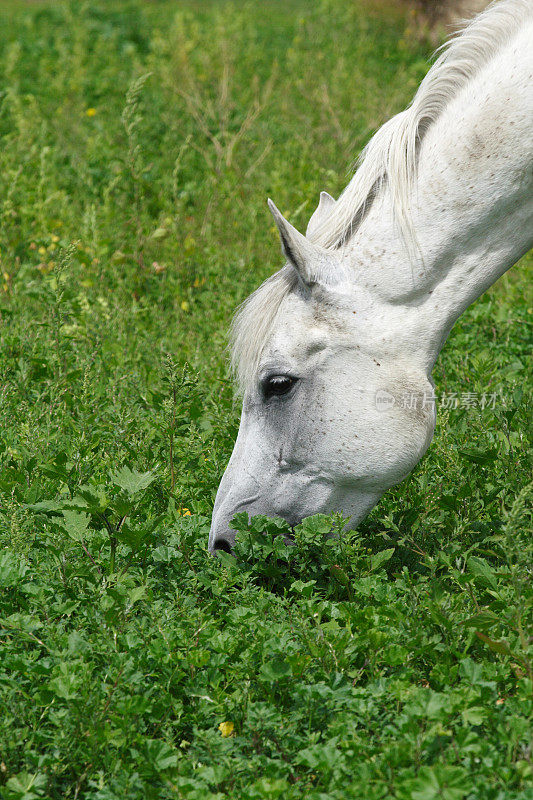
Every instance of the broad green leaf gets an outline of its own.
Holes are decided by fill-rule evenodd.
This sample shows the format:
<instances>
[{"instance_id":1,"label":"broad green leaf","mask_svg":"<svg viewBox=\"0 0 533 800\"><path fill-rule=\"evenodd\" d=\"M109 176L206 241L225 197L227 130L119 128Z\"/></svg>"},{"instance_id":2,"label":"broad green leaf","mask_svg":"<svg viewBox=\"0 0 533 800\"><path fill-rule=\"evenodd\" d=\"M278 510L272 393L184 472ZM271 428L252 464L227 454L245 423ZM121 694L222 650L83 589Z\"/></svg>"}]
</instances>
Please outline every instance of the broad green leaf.
<instances>
[{"instance_id":1,"label":"broad green leaf","mask_svg":"<svg viewBox=\"0 0 533 800\"><path fill-rule=\"evenodd\" d=\"M137 586L132 589L128 594L128 598L130 605L134 605L134 603L143 598L146 594L146 586Z\"/></svg>"},{"instance_id":2,"label":"broad green leaf","mask_svg":"<svg viewBox=\"0 0 533 800\"><path fill-rule=\"evenodd\" d=\"M115 534L118 540L129 547L133 550L137 550L146 537L146 533L144 529L140 529L133 528L126 523L124 523L120 529Z\"/></svg>"},{"instance_id":3,"label":"broad green leaf","mask_svg":"<svg viewBox=\"0 0 533 800\"><path fill-rule=\"evenodd\" d=\"M476 631L476 636L484 642L492 651L502 655L512 656L513 654L509 646L505 641L501 640L496 640L492 639L485 634L480 631Z\"/></svg>"},{"instance_id":4,"label":"broad green leaf","mask_svg":"<svg viewBox=\"0 0 533 800\"><path fill-rule=\"evenodd\" d=\"M474 685L480 683L483 679L483 665L469 658L464 658L459 664L459 674L470 683Z\"/></svg>"},{"instance_id":5,"label":"broad green leaf","mask_svg":"<svg viewBox=\"0 0 533 800\"><path fill-rule=\"evenodd\" d=\"M487 464L495 460L498 456L498 449L493 448L481 451L471 450L459 450L459 452L463 457L472 462L481 465Z\"/></svg>"},{"instance_id":6,"label":"broad green leaf","mask_svg":"<svg viewBox=\"0 0 533 800\"><path fill-rule=\"evenodd\" d=\"M152 232L151 237L152 239L157 240L162 240L168 236L170 231L166 228L162 227L158 227Z\"/></svg>"},{"instance_id":7,"label":"broad green leaf","mask_svg":"<svg viewBox=\"0 0 533 800\"><path fill-rule=\"evenodd\" d=\"M160 545L152 550L152 560L155 562L160 562L171 563L178 555L178 551L173 547L166 545ZM228 557L232 558L231 556Z\"/></svg>"},{"instance_id":8,"label":"broad green leaf","mask_svg":"<svg viewBox=\"0 0 533 800\"><path fill-rule=\"evenodd\" d=\"M87 511L90 513L102 513L107 508L109 501L102 486L92 487L94 486L80 486L77 491L77 495L72 500L64 501L63 507L68 509L80 511Z\"/></svg>"},{"instance_id":9,"label":"broad green leaf","mask_svg":"<svg viewBox=\"0 0 533 800\"><path fill-rule=\"evenodd\" d=\"M395 551L395 548L391 548L377 553L371 556L371 570L375 571L384 564L390 560Z\"/></svg>"},{"instance_id":10,"label":"broad green leaf","mask_svg":"<svg viewBox=\"0 0 533 800\"><path fill-rule=\"evenodd\" d=\"M304 544L318 544L324 541L331 532L332 528L332 524L330 520L327 516L320 514L316 514L303 520L300 524L295 527L294 532L294 536L297 541L301 541Z\"/></svg>"},{"instance_id":11,"label":"broad green leaf","mask_svg":"<svg viewBox=\"0 0 533 800\"><path fill-rule=\"evenodd\" d=\"M260 671L260 675L266 682L274 683L290 675L291 673L291 667L286 661L278 658L275 658L261 666Z\"/></svg>"},{"instance_id":12,"label":"broad green leaf","mask_svg":"<svg viewBox=\"0 0 533 800\"><path fill-rule=\"evenodd\" d=\"M56 501L49 500L51 501L42 501L25 506L27 509L36 513L40 513L52 515L61 515L61 504Z\"/></svg>"},{"instance_id":13,"label":"broad green leaf","mask_svg":"<svg viewBox=\"0 0 533 800\"><path fill-rule=\"evenodd\" d=\"M481 578L493 588L497 588L497 581L496 576L493 570L485 559L475 556L471 556L468 560L468 566L473 575Z\"/></svg>"},{"instance_id":14,"label":"broad green leaf","mask_svg":"<svg viewBox=\"0 0 533 800\"><path fill-rule=\"evenodd\" d=\"M461 624L468 628L487 630L499 623L500 619L495 613L489 610L484 610L475 614L468 618L463 622Z\"/></svg>"},{"instance_id":15,"label":"broad green leaf","mask_svg":"<svg viewBox=\"0 0 533 800\"><path fill-rule=\"evenodd\" d=\"M450 621L442 611L436 602L431 602L429 606L431 618L433 619L433 621L449 630L453 627Z\"/></svg>"},{"instance_id":16,"label":"broad green leaf","mask_svg":"<svg viewBox=\"0 0 533 800\"><path fill-rule=\"evenodd\" d=\"M350 586L350 580L344 569L336 564L329 566L330 573L340 584L346 587Z\"/></svg>"},{"instance_id":17,"label":"broad green leaf","mask_svg":"<svg viewBox=\"0 0 533 800\"><path fill-rule=\"evenodd\" d=\"M83 541L86 536L90 520L90 515L85 513L81 513L77 511L69 510L65 510L63 513L64 522L63 527L68 536L74 540L79 542Z\"/></svg>"},{"instance_id":18,"label":"broad green leaf","mask_svg":"<svg viewBox=\"0 0 533 800\"><path fill-rule=\"evenodd\" d=\"M482 724L486 720L487 712L485 708L479 707L471 707L466 709L461 712L461 716L465 724L469 725L478 726Z\"/></svg>"},{"instance_id":19,"label":"broad green leaf","mask_svg":"<svg viewBox=\"0 0 533 800\"><path fill-rule=\"evenodd\" d=\"M240 512L235 514L230 522L230 526L234 531L240 532L247 533L249 529L249 518L247 512Z\"/></svg>"},{"instance_id":20,"label":"broad green leaf","mask_svg":"<svg viewBox=\"0 0 533 800\"><path fill-rule=\"evenodd\" d=\"M313 593L316 582L315 580L311 580L306 582L299 580L297 580L291 583L290 589L305 598L309 598Z\"/></svg>"},{"instance_id":21,"label":"broad green leaf","mask_svg":"<svg viewBox=\"0 0 533 800\"><path fill-rule=\"evenodd\" d=\"M414 784L415 788L412 792L412 796L413 800L436 800L439 796L440 791L439 782L433 770L427 767L422 767L418 776Z\"/></svg>"},{"instance_id":22,"label":"broad green leaf","mask_svg":"<svg viewBox=\"0 0 533 800\"><path fill-rule=\"evenodd\" d=\"M58 698L66 700L74 700L78 695L78 691L80 687L81 679L76 675L69 673L65 665L60 665L63 667L61 674L51 679L48 684L49 688Z\"/></svg>"},{"instance_id":23,"label":"broad green leaf","mask_svg":"<svg viewBox=\"0 0 533 800\"><path fill-rule=\"evenodd\" d=\"M114 483L129 494L133 495L145 489L155 480L156 476L150 471L143 473L132 470L125 466L116 473L112 473L111 477Z\"/></svg>"},{"instance_id":24,"label":"broad green leaf","mask_svg":"<svg viewBox=\"0 0 533 800\"><path fill-rule=\"evenodd\" d=\"M302 750L298 753L296 758L297 762L303 764L309 768L322 772L329 773L342 758L342 754L336 746L336 740L335 739L322 743L318 743Z\"/></svg>"},{"instance_id":25,"label":"broad green leaf","mask_svg":"<svg viewBox=\"0 0 533 800\"><path fill-rule=\"evenodd\" d=\"M164 741L151 739L146 739L144 743L148 760L156 771L163 771L176 766L178 764L179 758L177 751Z\"/></svg>"},{"instance_id":26,"label":"broad green leaf","mask_svg":"<svg viewBox=\"0 0 533 800\"><path fill-rule=\"evenodd\" d=\"M425 766L421 768L418 776L413 783L412 800L461 800L471 791L471 782L465 770L458 767L437 764L433 767Z\"/></svg>"},{"instance_id":27,"label":"broad green leaf","mask_svg":"<svg viewBox=\"0 0 533 800\"><path fill-rule=\"evenodd\" d=\"M9 550L0 551L0 587L6 588L15 585L21 581L27 573L29 568L24 562L22 558L18 555Z\"/></svg>"},{"instance_id":28,"label":"broad green leaf","mask_svg":"<svg viewBox=\"0 0 533 800\"><path fill-rule=\"evenodd\" d=\"M9 778L6 784L6 789L10 792L9 796L11 800L35 800L38 798L44 798L48 781L45 775L38 773L21 772Z\"/></svg>"},{"instance_id":29,"label":"broad green leaf","mask_svg":"<svg viewBox=\"0 0 533 800\"><path fill-rule=\"evenodd\" d=\"M44 627L43 622L37 619L35 615L31 615L20 613L13 613L4 619L0 617L0 624L9 629L15 629L31 633Z\"/></svg>"}]
</instances>

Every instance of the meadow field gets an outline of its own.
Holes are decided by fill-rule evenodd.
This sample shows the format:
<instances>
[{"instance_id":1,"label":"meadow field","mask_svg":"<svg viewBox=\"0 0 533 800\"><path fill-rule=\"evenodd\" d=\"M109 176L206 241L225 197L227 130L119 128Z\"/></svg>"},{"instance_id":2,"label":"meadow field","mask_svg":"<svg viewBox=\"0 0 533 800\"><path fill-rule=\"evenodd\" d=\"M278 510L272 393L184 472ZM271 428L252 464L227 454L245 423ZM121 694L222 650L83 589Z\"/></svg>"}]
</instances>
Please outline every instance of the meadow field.
<instances>
[{"instance_id":1,"label":"meadow field","mask_svg":"<svg viewBox=\"0 0 533 800\"><path fill-rule=\"evenodd\" d=\"M431 450L408 480L389 493L356 532L330 539L338 518L310 517L295 531L296 546L285 547L277 521L239 517L236 556L209 557L207 542L213 499L236 435L240 409L227 368L227 331L235 306L281 264L278 236L265 202L268 195L303 230L323 188L336 197L348 181L352 161L375 129L407 104L430 65L431 48L394 2L269 0L229 4L222 0L45 2L0 1L0 799L4 800L279 799L342 800L525 800L533 797L531 734L532 721L531 452L531 253L460 318L437 364L438 425Z\"/></svg>"}]
</instances>

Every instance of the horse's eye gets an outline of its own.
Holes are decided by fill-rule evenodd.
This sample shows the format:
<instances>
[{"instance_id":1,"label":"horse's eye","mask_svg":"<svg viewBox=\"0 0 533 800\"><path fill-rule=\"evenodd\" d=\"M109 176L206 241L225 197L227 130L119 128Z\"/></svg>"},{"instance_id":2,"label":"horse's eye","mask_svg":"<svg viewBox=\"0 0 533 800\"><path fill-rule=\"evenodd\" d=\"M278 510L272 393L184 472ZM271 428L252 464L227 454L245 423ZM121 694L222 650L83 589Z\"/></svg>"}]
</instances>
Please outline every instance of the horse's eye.
<instances>
[{"instance_id":1,"label":"horse's eye","mask_svg":"<svg viewBox=\"0 0 533 800\"><path fill-rule=\"evenodd\" d=\"M264 379L262 386L264 397L267 399L273 396L281 396L287 394L297 382L297 378L287 375L273 375Z\"/></svg>"}]
</instances>

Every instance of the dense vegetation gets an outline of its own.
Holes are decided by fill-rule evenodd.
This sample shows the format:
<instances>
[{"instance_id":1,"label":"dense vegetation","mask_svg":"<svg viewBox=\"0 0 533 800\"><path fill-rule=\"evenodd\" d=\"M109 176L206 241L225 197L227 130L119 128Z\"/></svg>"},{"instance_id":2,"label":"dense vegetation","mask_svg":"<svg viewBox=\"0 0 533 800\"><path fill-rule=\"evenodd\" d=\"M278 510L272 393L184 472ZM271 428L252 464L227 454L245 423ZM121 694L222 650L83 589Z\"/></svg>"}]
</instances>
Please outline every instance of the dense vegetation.
<instances>
[{"instance_id":1,"label":"dense vegetation","mask_svg":"<svg viewBox=\"0 0 533 800\"><path fill-rule=\"evenodd\" d=\"M388 495L355 534L328 540L338 519L310 518L298 528L296 547L285 548L278 521L240 519L236 557L209 558L206 547L213 497L236 433L239 411L225 367L225 332L236 304L280 264L279 246L264 200L269 195L303 228L323 188L337 195L347 180L347 166L375 128L406 104L428 67L429 49L397 14L355 2L276 0L238 4L153 2L3 4L0 33L0 796L3 800L157 798L269 798L441 800L522 800L531 796L531 474L526 432L531 415L527 370L532 314L526 259L465 314L454 330L434 372L441 402L434 446L410 479Z\"/></svg>"}]
</instances>

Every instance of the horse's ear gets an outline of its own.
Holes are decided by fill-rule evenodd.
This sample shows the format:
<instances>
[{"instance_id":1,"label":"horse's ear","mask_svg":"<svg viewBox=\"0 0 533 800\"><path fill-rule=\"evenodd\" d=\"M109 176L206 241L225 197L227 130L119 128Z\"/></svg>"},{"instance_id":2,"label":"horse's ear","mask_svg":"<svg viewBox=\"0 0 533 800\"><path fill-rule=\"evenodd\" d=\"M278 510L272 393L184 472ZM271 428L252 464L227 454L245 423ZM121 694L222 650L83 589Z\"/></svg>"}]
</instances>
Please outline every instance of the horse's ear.
<instances>
[{"instance_id":1,"label":"horse's ear","mask_svg":"<svg viewBox=\"0 0 533 800\"><path fill-rule=\"evenodd\" d=\"M340 282L342 271L337 257L334 251L328 250L312 242L296 230L283 216L272 201L268 198L268 204L278 228L281 240L282 251L289 262L297 272L303 283L309 286L314 284L333 285Z\"/></svg>"},{"instance_id":2,"label":"horse's ear","mask_svg":"<svg viewBox=\"0 0 533 800\"><path fill-rule=\"evenodd\" d=\"M323 190L320 194L319 204L312 215L309 221L305 236L312 239L314 233L322 224L327 216L331 213L336 202L333 197Z\"/></svg>"}]
</instances>

